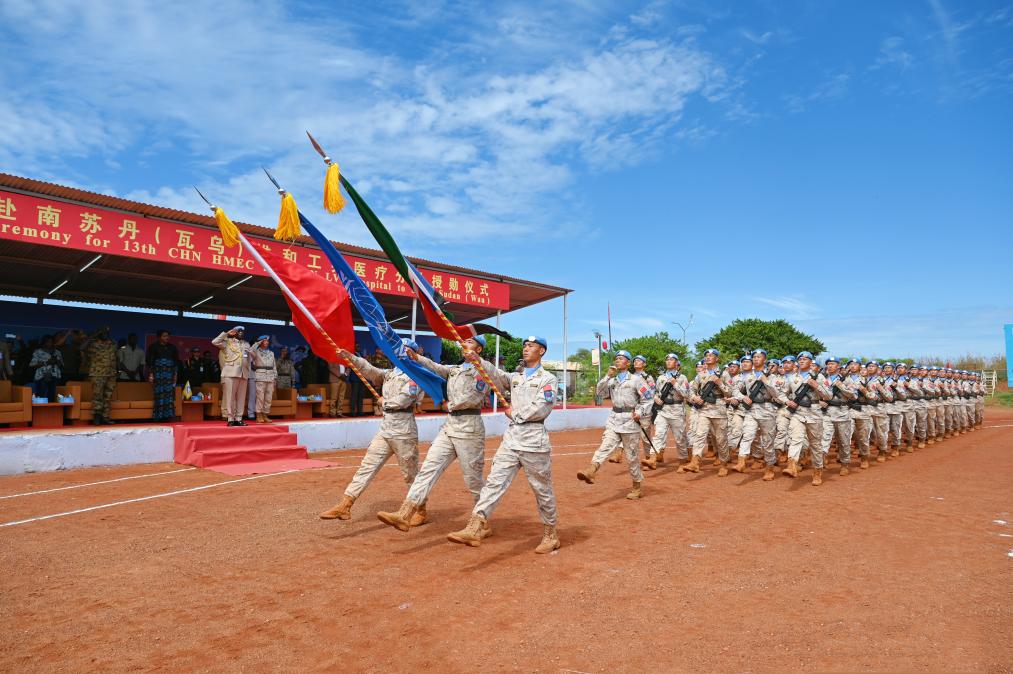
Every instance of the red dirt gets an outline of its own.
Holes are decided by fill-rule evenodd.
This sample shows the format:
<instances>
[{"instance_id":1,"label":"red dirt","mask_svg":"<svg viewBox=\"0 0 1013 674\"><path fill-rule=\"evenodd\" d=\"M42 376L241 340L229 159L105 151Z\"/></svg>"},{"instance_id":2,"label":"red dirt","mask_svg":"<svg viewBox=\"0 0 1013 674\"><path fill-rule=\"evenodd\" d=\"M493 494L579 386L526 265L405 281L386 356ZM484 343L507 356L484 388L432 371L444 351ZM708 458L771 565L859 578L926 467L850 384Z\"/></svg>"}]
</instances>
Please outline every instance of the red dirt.
<instances>
[{"instance_id":1,"label":"red dirt","mask_svg":"<svg viewBox=\"0 0 1013 674\"><path fill-rule=\"evenodd\" d=\"M593 487L574 478L598 442L598 430L553 434L562 549L549 556L534 555L541 529L527 483L520 475L492 520L495 534L477 550L449 544L444 536L465 523L470 503L455 465L431 495L431 523L404 535L378 523L375 511L396 508L406 490L395 467L386 469L355 506L352 522L320 521L315 514L336 502L360 453L335 453L343 467L282 475L0 529L0 671L583 671L1010 671L1013 667L1013 537L1013 475L1013 410L989 408L985 429L842 478L832 472L822 488L782 477L767 485L756 471L719 479L711 466L698 476L677 475L671 466L648 474L643 501L628 502L626 466L607 465ZM196 470L0 501L0 523L226 481L220 474ZM0 477L0 496L180 468L164 464Z\"/></svg>"}]
</instances>

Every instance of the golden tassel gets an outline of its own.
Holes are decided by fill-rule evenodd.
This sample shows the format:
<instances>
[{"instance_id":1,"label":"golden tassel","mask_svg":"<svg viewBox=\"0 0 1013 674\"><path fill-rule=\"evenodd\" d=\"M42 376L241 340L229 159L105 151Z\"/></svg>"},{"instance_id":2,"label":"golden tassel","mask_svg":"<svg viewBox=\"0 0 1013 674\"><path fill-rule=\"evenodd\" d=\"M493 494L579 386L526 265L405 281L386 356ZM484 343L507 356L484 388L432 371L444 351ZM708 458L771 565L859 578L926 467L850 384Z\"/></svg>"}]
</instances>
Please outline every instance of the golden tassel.
<instances>
[{"instance_id":1,"label":"golden tassel","mask_svg":"<svg viewBox=\"0 0 1013 674\"><path fill-rule=\"evenodd\" d=\"M325 179L324 192L324 206L327 211L333 214L337 213L343 209L345 205L345 201L340 189L340 171L337 163L332 162L328 166Z\"/></svg>"},{"instance_id":2,"label":"golden tassel","mask_svg":"<svg viewBox=\"0 0 1013 674\"><path fill-rule=\"evenodd\" d=\"M293 196L287 192L282 196L281 208L278 225L274 237L277 240L293 240L301 236L301 231L298 208Z\"/></svg>"},{"instance_id":3,"label":"golden tassel","mask_svg":"<svg viewBox=\"0 0 1013 674\"><path fill-rule=\"evenodd\" d=\"M239 231L237 227L229 218L222 209L216 207L214 210L214 216L222 237L224 247L231 247L236 246L239 242Z\"/></svg>"}]
</instances>

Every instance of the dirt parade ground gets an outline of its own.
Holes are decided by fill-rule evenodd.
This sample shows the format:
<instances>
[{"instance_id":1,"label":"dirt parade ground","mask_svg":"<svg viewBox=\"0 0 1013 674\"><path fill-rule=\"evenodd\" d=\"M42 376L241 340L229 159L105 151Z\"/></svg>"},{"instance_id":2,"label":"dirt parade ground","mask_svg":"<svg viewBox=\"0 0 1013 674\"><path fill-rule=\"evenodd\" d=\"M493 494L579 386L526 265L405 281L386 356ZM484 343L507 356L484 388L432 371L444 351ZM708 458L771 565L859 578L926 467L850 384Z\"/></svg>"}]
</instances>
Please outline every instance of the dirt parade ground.
<instances>
[{"instance_id":1,"label":"dirt parade ground","mask_svg":"<svg viewBox=\"0 0 1013 674\"><path fill-rule=\"evenodd\" d=\"M316 513L336 503L362 452L334 453L339 467L241 479L171 464L80 470L0 478L0 671L434 671L616 672L621 671L1012 671L1013 653L1013 410L988 408L984 428L842 477L830 469L823 487L809 486L810 472L764 484L760 471L720 478L710 464L700 475L677 474L673 463L647 474L644 500L629 502L626 465L606 464L593 486L575 479L599 442L600 430L554 433L554 480L559 503L562 549L546 556L532 554L542 532L530 488L520 475L491 521L494 533L478 549L450 544L444 536L465 525L471 504L455 463L430 496L430 523L405 534L379 524L374 513L397 508L407 489L392 463L354 506L352 521L322 521Z\"/></svg>"}]
</instances>

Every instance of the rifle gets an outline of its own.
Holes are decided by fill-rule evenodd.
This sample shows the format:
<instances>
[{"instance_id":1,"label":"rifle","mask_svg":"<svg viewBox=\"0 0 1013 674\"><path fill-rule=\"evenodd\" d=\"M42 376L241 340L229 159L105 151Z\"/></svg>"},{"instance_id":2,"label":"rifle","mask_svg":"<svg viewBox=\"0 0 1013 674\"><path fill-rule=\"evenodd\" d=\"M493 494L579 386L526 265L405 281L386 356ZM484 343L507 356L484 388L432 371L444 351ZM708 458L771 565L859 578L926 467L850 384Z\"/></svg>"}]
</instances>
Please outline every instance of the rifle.
<instances>
[{"instance_id":1,"label":"rifle","mask_svg":"<svg viewBox=\"0 0 1013 674\"><path fill-rule=\"evenodd\" d=\"M810 378L798 389L796 391L792 398L792 402L795 402L797 406L801 407L804 400L811 406L810 394L815 391L814 384L816 377L810 373ZM793 415L798 408L789 408L789 412Z\"/></svg>"},{"instance_id":2,"label":"rifle","mask_svg":"<svg viewBox=\"0 0 1013 674\"><path fill-rule=\"evenodd\" d=\"M672 381L667 381L659 391L658 395L664 402L674 386ZM656 402L652 405L650 421L652 425L654 424L658 414L663 407L665 403L659 404Z\"/></svg>"},{"instance_id":3,"label":"rifle","mask_svg":"<svg viewBox=\"0 0 1013 674\"><path fill-rule=\"evenodd\" d=\"M765 389L765 383L758 377L752 384L747 392L747 397L755 402L755 398L761 391ZM761 377L765 377L770 371L771 366L766 364L765 369L761 374ZM753 402L749 403L743 403L747 410L751 409Z\"/></svg>"}]
</instances>

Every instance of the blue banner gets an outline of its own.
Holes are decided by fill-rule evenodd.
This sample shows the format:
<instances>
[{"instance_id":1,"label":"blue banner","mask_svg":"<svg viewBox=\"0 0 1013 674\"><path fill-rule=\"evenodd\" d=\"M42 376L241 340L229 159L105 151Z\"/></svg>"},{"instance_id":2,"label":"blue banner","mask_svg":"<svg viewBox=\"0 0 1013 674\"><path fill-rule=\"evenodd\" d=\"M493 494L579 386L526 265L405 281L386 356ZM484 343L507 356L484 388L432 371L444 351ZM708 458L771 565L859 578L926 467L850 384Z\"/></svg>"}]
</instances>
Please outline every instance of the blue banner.
<instances>
[{"instance_id":1,"label":"blue banner","mask_svg":"<svg viewBox=\"0 0 1013 674\"><path fill-rule=\"evenodd\" d=\"M1007 371L1007 382L1013 382L1013 324L1006 324L1004 327L1006 349Z\"/></svg>"},{"instance_id":2,"label":"blue banner","mask_svg":"<svg viewBox=\"0 0 1013 674\"><path fill-rule=\"evenodd\" d=\"M364 282L359 278L333 245L301 212L299 216L303 227L317 243L328 258L356 308L366 324L374 341L395 366L399 368L411 377L437 405L443 401L442 378L409 358L400 337L387 322L384 311Z\"/></svg>"}]
</instances>

